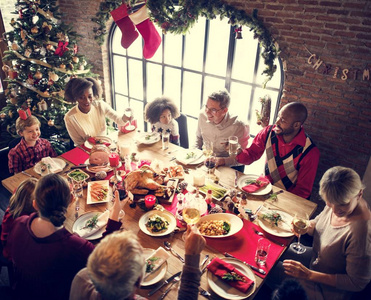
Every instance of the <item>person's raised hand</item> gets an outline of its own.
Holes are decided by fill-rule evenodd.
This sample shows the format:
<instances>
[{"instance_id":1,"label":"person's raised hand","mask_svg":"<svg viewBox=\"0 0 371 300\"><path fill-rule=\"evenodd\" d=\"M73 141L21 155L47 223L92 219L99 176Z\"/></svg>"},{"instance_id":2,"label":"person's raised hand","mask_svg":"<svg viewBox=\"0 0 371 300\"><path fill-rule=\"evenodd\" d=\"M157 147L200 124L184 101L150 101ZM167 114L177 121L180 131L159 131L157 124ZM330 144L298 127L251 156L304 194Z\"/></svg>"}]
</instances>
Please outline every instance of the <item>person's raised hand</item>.
<instances>
[{"instance_id":1,"label":"person's raised hand","mask_svg":"<svg viewBox=\"0 0 371 300\"><path fill-rule=\"evenodd\" d=\"M200 233L197 227L191 225L187 225L187 229L185 237L185 254L188 255L199 255L202 251L204 248L206 244L206 240L205 239Z\"/></svg>"},{"instance_id":2,"label":"person's raised hand","mask_svg":"<svg viewBox=\"0 0 371 300\"><path fill-rule=\"evenodd\" d=\"M115 221L119 221L119 217L121 209L121 205L119 195L119 193L117 189L115 192L114 198L114 202L110 212L110 219L114 220Z\"/></svg>"}]
</instances>

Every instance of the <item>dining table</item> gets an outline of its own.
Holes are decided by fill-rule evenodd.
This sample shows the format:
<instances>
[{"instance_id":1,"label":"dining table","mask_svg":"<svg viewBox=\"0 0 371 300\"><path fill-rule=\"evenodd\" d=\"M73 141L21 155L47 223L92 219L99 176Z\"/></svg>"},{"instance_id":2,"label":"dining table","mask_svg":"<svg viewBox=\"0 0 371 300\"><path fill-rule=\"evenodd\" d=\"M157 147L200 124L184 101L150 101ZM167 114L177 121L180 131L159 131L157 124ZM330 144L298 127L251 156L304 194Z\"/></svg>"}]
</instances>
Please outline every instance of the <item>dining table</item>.
<instances>
[{"instance_id":1,"label":"dining table","mask_svg":"<svg viewBox=\"0 0 371 300\"><path fill-rule=\"evenodd\" d=\"M255 252L259 232L263 232L265 238L269 240L271 244L272 258L269 252L267 260L267 274L263 276L256 272L252 272L255 282L252 292L248 299L253 299L257 294L264 283L269 272L289 245L294 240L294 236L284 237L276 236L263 230L259 225L258 219L252 220L245 218L243 222L243 228L237 233L232 236L219 238L206 238L206 246L201 255L200 262L208 255L212 259L216 257L224 259L224 252L229 252L241 260L256 266L253 256ZM247 194L247 203L245 207L250 213L247 217L262 208L273 211L277 210L289 215L305 215L309 218L313 215L317 207L315 203L272 185L272 189L268 195L255 195ZM135 153L135 157L138 162L155 162L164 167L181 164L176 158L179 153L186 149L171 143L167 149L162 148L161 140L150 143L139 142L137 137L143 133L136 130L128 133L119 132L115 141L117 150L124 146L130 148L130 153ZM183 257L185 254L183 237L184 227L178 225L174 231L164 236L153 236L146 233L139 227L139 220L147 211L139 205L130 205L126 203L122 208L125 213L122 221L123 230L131 230L137 237L144 249L157 249L164 246L165 241L169 242L176 253ZM112 200L105 203L87 204L87 189L84 187L82 197L78 198L69 205L66 216L65 228L71 232L75 221L86 213L94 211L103 212L112 206ZM138 294L149 299L158 299L171 284L165 285L152 295L148 296L149 291L158 286L172 275L182 270L183 264L174 253L170 252L170 257L166 260L167 268L164 276L153 285L145 286L137 290ZM85 162L89 155L89 149L81 145L63 154L58 157L67 163L59 174L65 177L72 167ZM217 185L229 189L235 189L242 192L236 185L236 178L245 174L225 166L220 166L214 171L218 178ZM206 271L201 277L199 299L204 299L205 290L210 294L205 298L214 299L228 299L227 295L209 286L215 286L213 275ZM2 181L3 186L12 193L22 181L30 177L40 178L42 176L31 167L24 173L18 173ZM194 172L206 172L202 160L199 164L182 165L185 174L181 181L188 182L188 188L192 187ZM168 299L177 299L178 282L165 297ZM173 202L161 205L175 215L176 201L175 196ZM94 178L95 174L83 169L90 177L88 181ZM213 201L217 204L223 205L223 201ZM237 295L234 299L245 299ZM125 172L123 172L123 181L125 181ZM248 173L249 167L247 167L245 173ZM91 242L98 243L99 239ZM246 252L251 252L250 256Z\"/></svg>"}]
</instances>

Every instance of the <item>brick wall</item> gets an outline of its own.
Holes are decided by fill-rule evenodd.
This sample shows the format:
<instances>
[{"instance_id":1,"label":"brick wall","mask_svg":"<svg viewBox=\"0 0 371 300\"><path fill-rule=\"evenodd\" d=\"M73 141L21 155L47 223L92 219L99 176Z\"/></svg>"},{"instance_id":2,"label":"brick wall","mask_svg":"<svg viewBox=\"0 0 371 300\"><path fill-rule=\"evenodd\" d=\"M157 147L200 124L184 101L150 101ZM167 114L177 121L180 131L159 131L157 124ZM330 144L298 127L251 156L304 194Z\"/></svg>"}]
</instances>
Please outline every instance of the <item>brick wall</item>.
<instances>
[{"instance_id":1,"label":"brick wall","mask_svg":"<svg viewBox=\"0 0 371 300\"><path fill-rule=\"evenodd\" d=\"M305 125L307 131L315 141L321 152L321 159L317 176L318 180L330 166L339 165L352 167L362 176L365 170L370 156L371 142L371 125L370 80L362 81L362 70L369 64L371 69L371 0L330 0L326 1L308 0L278 0L274 1L252 0L225 0L250 14L255 7L259 10L258 16L270 31L280 46L282 59L286 61L287 67L282 104L292 101L304 102L309 111L309 117ZM80 52L87 56L95 67L94 72L104 76L107 99L109 96L109 67L107 63L107 44L100 48L93 38L94 25L91 19L99 7L100 0L83 0L77 1L59 0L61 12L66 14L64 21L72 24L77 32L84 36L79 44ZM311 54L317 54L326 65L333 65L328 74L323 74L323 65L316 70L306 62ZM349 68L349 78L345 80L340 79L344 68ZM335 66L339 68L337 77L333 78ZM354 79L354 69L359 69L358 78Z\"/></svg>"}]
</instances>

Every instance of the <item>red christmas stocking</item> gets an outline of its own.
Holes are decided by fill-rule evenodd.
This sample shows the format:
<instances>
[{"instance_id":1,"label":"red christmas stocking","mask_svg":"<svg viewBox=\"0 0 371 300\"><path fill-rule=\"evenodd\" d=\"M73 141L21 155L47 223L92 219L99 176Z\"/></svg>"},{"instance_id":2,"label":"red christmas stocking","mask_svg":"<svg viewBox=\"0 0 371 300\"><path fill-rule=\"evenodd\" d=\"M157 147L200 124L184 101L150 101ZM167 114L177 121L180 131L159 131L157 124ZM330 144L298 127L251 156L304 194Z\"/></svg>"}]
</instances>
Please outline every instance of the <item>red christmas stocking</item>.
<instances>
[{"instance_id":1,"label":"red christmas stocking","mask_svg":"<svg viewBox=\"0 0 371 300\"><path fill-rule=\"evenodd\" d=\"M122 33L121 44L123 48L127 49L135 40L139 35L135 28L135 27L131 20L128 16L127 9L127 5L123 4L116 9L110 12L115 22L120 29Z\"/></svg>"},{"instance_id":2,"label":"red christmas stocking","mask_svg":"<svg viewBox=\"0 0 371 300\"><path fill-rule=\"evenodd\" d=\"M143 50L143 57L147 59L152 58L161 43L161 38L154 25L150 20L148 14L146 4L137 11L129 16L142 36L144 40L145 44Z\"/></svg>"}]
</instances>

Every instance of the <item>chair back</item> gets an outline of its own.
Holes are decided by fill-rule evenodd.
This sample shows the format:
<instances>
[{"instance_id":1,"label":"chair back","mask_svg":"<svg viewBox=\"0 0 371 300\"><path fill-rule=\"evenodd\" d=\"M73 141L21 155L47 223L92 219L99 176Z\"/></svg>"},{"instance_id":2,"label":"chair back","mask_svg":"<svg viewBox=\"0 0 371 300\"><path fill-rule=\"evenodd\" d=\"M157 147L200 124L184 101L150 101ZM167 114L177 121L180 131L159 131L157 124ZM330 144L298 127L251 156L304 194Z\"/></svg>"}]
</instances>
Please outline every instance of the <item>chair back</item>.
<instances>
[{"instance_id":1,"label":"chair back","mask_svg":"<svg viewBox=\"0 0 371 300\"><path fill-rule=\"evenodd\" d=\"M188 130L187 125L187 117L185 114L181 113L181 115L175 120L178 122L179 128L180 142L180 146L184 148L189 148Z\"/></svg>"},{"instance_id":2,"label":"chair back","mask_svg":"<svg viewBox=\"0 0 371 300\"><path fill-rule=\"evenodd\" d=\"M22 137L18 137L10 141L8 145L9 149L9 150L13 148L21 141Z\"/></svg>"}]
</instances>

